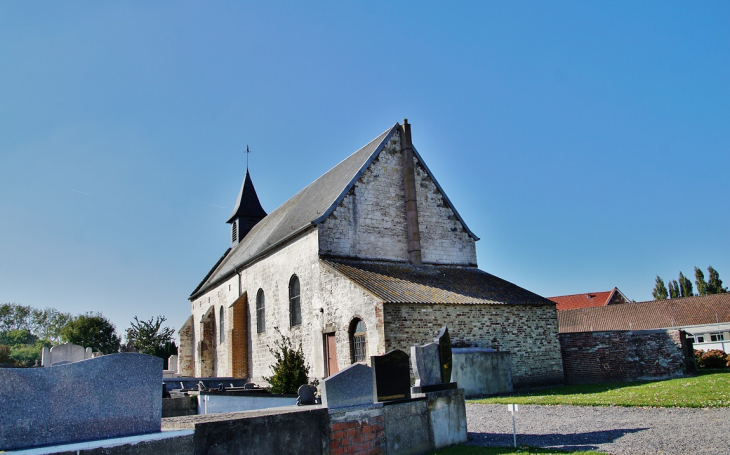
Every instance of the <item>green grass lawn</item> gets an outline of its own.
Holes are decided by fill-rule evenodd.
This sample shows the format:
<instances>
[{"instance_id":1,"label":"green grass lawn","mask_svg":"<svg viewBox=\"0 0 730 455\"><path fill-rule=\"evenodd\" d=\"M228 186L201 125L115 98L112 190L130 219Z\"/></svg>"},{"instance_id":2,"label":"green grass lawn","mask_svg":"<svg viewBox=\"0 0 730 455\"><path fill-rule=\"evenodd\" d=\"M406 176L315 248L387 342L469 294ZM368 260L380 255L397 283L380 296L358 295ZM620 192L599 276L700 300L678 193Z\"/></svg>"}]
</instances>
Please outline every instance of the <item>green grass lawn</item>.
<instances>
[{"instance_id":1,"label":"green grass lawn","mask_svg":"<svg viewBox=\"0 0 730 455\"><path fill-rule=\"evenodd\" d=\"M730 407L730 368L721 370L705 370L695 377L659 381L641 382L624 382L563 386L516 395L473 400L468 400L469 403L500 404L569 405L598 406L612 406L690 407L694 408L709 407Z\"/></svg>"},{"instance_id":2,"label":"green grass lawn","mask_svg":"<svg viewBox=\"0 0 730 455\"><path fill-rule=\"evenodd\" d=\"M461 446L455 446L433 452L431 455L514 455L537 454L576 454L599 455L606 455L605 453L590 451L583 451L569 452L557 450L528 447L509 448L499 447L483 447Z\"/></svg>"}]
</instances>

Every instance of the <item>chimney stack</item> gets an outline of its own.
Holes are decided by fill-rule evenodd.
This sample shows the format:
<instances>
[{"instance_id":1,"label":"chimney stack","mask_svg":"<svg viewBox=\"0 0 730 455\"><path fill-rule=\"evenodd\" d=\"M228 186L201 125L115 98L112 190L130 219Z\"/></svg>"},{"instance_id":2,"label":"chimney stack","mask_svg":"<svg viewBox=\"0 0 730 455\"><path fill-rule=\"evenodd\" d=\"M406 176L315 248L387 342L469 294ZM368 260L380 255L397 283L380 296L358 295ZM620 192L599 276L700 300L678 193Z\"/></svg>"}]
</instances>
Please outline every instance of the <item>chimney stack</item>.
<instances>
[{"instance_id":1,"label":"chimney stack","mask_svg":"<svg viewBox=\"0 0 730 455\"><path fill-rule=\"evenodd\" d=\"M409 261L416 266L421 266L422 262L418 216L417 197L415 179L415 175L414 156L411 135L411 126L405 118L402 127L401 144L404 166L404 179L408 244Z\"/></svg>"}]
</instances>

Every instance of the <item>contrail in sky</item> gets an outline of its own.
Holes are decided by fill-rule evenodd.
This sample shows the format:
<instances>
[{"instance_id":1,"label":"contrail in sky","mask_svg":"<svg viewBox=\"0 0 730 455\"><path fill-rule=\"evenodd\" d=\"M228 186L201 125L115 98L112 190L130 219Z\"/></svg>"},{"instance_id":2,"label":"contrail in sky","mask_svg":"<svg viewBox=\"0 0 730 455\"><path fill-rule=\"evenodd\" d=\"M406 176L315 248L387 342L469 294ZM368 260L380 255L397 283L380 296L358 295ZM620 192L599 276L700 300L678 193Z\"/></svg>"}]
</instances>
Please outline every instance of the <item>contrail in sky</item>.
<instances>
[{"instance_id":1,"label":"contrail in sky","mask_svg":"<svg viewBox=\"0 0 730 455\"><path fill-rule=\"evenodd\" d=\"M205 204L210 206L219 208L223 209L227 209L228 208L217 205L206 203Z\"/></svg>"},{"instance_id":2,"label":"contrail in sky","mask_svg":"<svg viewBox=\"0 0 730 455\"><path fill-rule=\"evenodd\" d=\"M70 189L70 191L86 195L90 195L90 193L85 192L73 189Z\"/></svg>"}]
</instances>

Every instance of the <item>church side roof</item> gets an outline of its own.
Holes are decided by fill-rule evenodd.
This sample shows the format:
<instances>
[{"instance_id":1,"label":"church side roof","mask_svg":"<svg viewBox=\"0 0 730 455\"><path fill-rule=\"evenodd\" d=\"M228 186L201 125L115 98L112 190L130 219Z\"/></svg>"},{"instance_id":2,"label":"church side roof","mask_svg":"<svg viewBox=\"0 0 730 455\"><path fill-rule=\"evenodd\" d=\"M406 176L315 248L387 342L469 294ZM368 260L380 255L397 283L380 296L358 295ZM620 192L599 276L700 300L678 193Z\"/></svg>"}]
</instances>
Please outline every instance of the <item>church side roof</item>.
<instances>
[{"instance_id":1,"label":"church side roof","mask_svg":"<svg viewBox=\"0 0 730 455\"><path fill-rule=\"evenodd\" d=\"M190 296L193 299L232 274L236 268L240 267L287 241L297 236L309 228L323 221L335 208L386 144L392 135L401 127L397 123L303 189L272 212L257 224L252 229Z\"/></svg>"},{"instance_id":2,"label":"church side roof","mask_svg":"<svg viewBox=\"0 0 730 455\"><path fill-rule=\"evenodd\" d=\"M561 333L599 331L626 330L644 330L730 322L730 293L722 294L681 298L588 308L558 311L559 329Z\"/></svg>"},{"instance_id":3,"label":"church side roof","mask_svg":"<svg viewBox=\"0 0 730 455\"><path fill-rule=\"evenodd\" d=\"M468 304L511 305L555 305L555 303L505 280L473 267L431 265L418 267L405 263L327 259L321 259L321 262L332 268L386 303L439 304Z\"/></svg>"}]
</instances>

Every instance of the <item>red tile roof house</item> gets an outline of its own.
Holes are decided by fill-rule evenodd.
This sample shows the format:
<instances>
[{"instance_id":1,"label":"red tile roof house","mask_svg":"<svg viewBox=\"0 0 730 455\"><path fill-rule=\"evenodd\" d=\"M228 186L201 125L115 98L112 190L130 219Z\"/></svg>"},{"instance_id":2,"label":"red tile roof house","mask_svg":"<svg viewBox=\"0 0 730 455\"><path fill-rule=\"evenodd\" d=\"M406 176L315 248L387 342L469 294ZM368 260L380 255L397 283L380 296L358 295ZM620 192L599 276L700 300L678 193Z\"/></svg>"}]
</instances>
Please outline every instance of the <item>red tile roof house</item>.
<instances>
[{"instance_id":1,"label":"red tile roof house","mask_svg":"<svg viewBox=\"0 0 730 455\"><path fill-rule=\"evenodd\" d=\"M617 304L632 303L616 286L610 291L589 293L550 297L547 298L557 304L557 310L568 310L573 309L604 306Z\"/></svg>"},{"instance_id":2,"label":"red tile roof house","mask_svg":"<svg viewBox=\"0 0 730 455\"><path fill-rule=\"evenodd\" d=\"M558 311L559 331L563 333L663 329L681 329L694 337L694 348L703 350L714 349L730 350L730 293L633 303L621 305L611 305L589 308L581 308Z\"/></svg>"}]
</instances>

